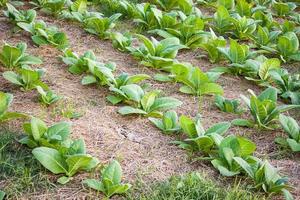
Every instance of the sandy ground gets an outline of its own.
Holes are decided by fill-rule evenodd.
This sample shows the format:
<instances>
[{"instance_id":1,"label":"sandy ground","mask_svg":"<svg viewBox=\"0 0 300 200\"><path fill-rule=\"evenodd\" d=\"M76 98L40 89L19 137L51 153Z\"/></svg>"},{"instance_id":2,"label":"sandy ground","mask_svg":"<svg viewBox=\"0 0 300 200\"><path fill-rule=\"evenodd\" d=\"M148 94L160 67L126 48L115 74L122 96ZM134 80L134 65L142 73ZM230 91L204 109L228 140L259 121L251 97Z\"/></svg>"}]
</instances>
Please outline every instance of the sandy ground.
<instances>
[{"instance_id":1,"label":"sandy ground","mask_svg":"<svg viewBox=\"0 0 300 200\"><path fill-rule=\"evenodd\" d=\"M73 125L73 138L84 138L89 153L99 158L104 164L113 158L117 158L121 163L124 173L124 179L133 183L136 178L141 177L147 182L151 182L165 179L172 175L196 170L211 174L218 178L217 174L210 164L203 162L191 163L186 152L169 143L177 138L170 136L165 136L145 118L133 116L122 117L117 113L118 107L110 105L104 98L109 93L106 88L94 86L82 86L80 82L81 77L72 75L67 71L67 67L57 57L61 53L57 50L48 46L37 47L33 45L28 34L24 33L14 34L10 31L12 27L4 18L0 18L0 46L6 41L13 44L23 41L28 44L28 52L42 58L44 63L40 66L47 70L43 80L55 91L64 97L64 101L46 108L37 103L37 95L36 91L22 92L16 87L6 81L0 75L0 90L14 94L12 110L18 111L41 117L49 124L63 120L68 120L60 115L57 110L70 106L84 115L78 119L71 120ZM69 36L71 48L80 55L87 50L94 50L98 60L103 62L112 61L117 64L117 74L124 72L132 74L145 73L152 75L156 74L154 70L140 66L130 55L119 52L112 48L110 41L104 41L87 33L76 24L68 23L44 16L39 12L40 17L48 23L56 25ZM259 132L255 130L232 127L228 133L244 135L254 140L257 145L257 156L270 159L272 164L282 169L283 174L289 176L291 184L298 188L292 192L300 199L300 161L299 157L288 154L281 156L274 155L278 150L274 142L275 137L284 134L279 131ZM80 174L69 184L59 187L51 192L32 194L26 194L23 199L82 199L88 195L94 199L93 193L83 190L80 182L88 174ZM148 81L153 89L161 89L164 95L170 96L180 99L184 104L177 109L177 113L194 116L199 112L199 106L196 98L182 94L178 92L178 85L171 83L160 83L153 81ZM224 96L228 98L238 98L240 94L247 94L247 89L251 89L259 93L262 89L240 77L228 76L222 76L218 81L223 87L225 92ZM240 116L222 113L215 108L212 97L205 97L202 107L203 124L207 127L216 122L229 121ZM204 59L196 59L202 53L198 51L179 52L178 60L190 62L206 71L215 66ZM16 122L14 129L19 128ZM299 121L296 111L294 115Z\"/></svg>"}]
</instances>

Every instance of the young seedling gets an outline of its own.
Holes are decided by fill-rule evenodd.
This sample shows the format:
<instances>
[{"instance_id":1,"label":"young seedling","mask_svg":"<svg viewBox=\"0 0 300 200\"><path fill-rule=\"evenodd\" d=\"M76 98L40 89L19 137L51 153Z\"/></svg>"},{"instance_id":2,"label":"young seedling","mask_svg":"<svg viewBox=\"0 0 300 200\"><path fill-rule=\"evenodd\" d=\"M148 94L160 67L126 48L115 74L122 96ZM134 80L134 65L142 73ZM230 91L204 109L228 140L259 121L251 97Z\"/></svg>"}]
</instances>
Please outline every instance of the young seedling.
<instances>
[{"instance_id":1,"label":"young seedling","mask_svg":"<svg viewBox=\"0 0 300 200\"><path fill-rule=\"evenodd\" d=\"M126 184L121 183L122 174L122 170L120 164L115 160L114 160L108 164L102 171L100 180L92 179L87 179L83 181L83 184L95 190L102 192L107 198L108 199L114 195L120 194L124 194L131 188L131 184L126 183Z\"/></svg>"},{"instance_id":2,"label":"young seedling","mask_svg":"<svg viewBox=\"0 0 300 200\"><path fill-rule=\"evenodd\" d=\"M240 114L244 111L239 108L240 104L240 102L238 100L234 99L233 100L227 99L220 95L216 95L215 98L215 104L221 111L230 113L239 114Z\"/></svg>"},{"instance_id":3,"label":"young seedling","mask_svg":"<svg viewBox=\"0 0 300 200\"><path fill-rule=\"evenodd\" d=\"M49 106L49 105L54 103L58 101L58 100L62 98L56 94L51 90L47 90L45 91L42 87L38 86L36 88L38 92L40 95L40 97L39 98L42 103Z\"/></svg>"},{"instance_id":4,"label":"young seedling","mask_svg":"<svg viewBox=\"0 0 300 200\"><path fill-rule=\"evenodd\" d=\"M182 104L182 102L174 98L170 97L159 97L160 92L155 90L156 91L147 92L146 94L143 90L135 91L131 90L130 85L126 85L129 87L124 86L132 91L126 93L130 94L130 100L134 101L135 105L133 106L125 106L121 108L120 108L118 112L123 115L136 114L138 114L151 117L161 117L162 115L161 111L163 111L176 108Z\"/></svg>"},{"instance_id":5,"label":"young seedling","mask_svg":"<svg viewBox=\"0 0 300 200\"><path fill-rule=\"evenodd\" d=\"M164 133L166 134L177 133L181 129L179 124L178 121L178 117L176 112L174 111L168 111L164 113L161 119L155 118L149 118L150 121L158 128Z\"/></svg>"}]
</instances>

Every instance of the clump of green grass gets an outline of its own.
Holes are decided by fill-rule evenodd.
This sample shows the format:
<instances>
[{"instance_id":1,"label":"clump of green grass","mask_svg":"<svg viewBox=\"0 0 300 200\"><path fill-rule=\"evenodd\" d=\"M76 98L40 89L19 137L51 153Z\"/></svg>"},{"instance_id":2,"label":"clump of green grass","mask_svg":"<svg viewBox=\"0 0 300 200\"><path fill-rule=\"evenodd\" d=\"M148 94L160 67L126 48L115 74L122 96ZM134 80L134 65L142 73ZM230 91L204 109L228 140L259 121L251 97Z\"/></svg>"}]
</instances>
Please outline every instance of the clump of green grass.
<instances>
[{"instance_id":1,"label":"clump of green grass","mask_svg":"<svg viewBox=\"0 0 300 200\"><path fill-rule=\"evenodd\" d=\"M6 193L6 199L17 199L24 196L26 194L37 192L45 191L51 189L52 187L51 183L47 175L45 170L33 157L30 150L23 146L19 144L16 140L16 134L11 133L6 131L0 130L0 187L2 191Z\"/></svg>"},{"instance_id":2,"label":"clump of green grass","mask_svg":"<svg viewBox=\"0 0 300 200\"><path fill-rule=\"evenodd\" d=\"M169 180L148 186L143 183L137 184L135 190L131 190L133 192L126 197L127 200L235 200L239 199L250 200L263 200L266 198L258 194L254 194L249 190L239 184L235 184L235 187L223 187L206 176L195 172L180 176L172 176Z\"/></svg>"}]
</instances>

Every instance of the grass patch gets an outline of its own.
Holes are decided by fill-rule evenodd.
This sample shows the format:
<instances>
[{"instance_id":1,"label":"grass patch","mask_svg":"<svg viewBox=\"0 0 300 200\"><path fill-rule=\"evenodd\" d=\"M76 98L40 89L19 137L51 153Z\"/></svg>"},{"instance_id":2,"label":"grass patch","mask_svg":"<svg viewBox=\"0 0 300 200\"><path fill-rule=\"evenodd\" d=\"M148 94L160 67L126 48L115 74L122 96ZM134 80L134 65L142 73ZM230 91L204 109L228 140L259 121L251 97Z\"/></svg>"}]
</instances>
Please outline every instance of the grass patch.
<instances>
[{"instance_id":1,"label":"grass patch","mask_svg":"<svg viewBox=\"0 0 300 200\"><path fill-rule=\"evenodd\" d=\"M200 175L199 173L192 173L181 176L172 176L169 180L148 186L144 183L141 182L135 185L136 188L124 199L131 200L220 200L235 200L239 199L248 200L263 200L266 198L264 196L257 194L253 194L253 191L248 190L238 184L235 184L234 187L221 187L220 185L204 175Z\"/></svg>"},{"instance_id":2,"label":"grass patch","mask_svg":"<svg viewBox=\"0 0 300 200\"><path fill-rule=\"evenodd\" d=\"M24 198L24 194L26 194L48 190L52 188L53 186L47 175L45 169L32 157L31 150L19 144L16 140L16 135L12 133L6 131L0 130L0 186L1 190L5 192L8 199L16 199L20 197Z\"/></svg>"}]
</instances>

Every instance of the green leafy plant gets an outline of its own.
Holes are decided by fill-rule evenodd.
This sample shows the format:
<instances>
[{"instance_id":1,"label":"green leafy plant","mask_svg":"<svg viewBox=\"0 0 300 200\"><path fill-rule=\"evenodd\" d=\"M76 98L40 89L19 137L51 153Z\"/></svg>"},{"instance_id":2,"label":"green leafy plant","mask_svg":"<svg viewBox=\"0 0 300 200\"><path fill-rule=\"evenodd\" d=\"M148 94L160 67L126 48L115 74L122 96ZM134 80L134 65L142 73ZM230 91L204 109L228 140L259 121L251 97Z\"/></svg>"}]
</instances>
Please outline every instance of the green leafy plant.
<instances>
[{"instance_id":1,"label":"green leafy plant","mask_svg":"<svg viewBox=\"0 0 300 200\"><path fill-rule=\"evenodd\" d=\"M218 6L216 13L214 15L214 26L213 26L215 31L221 35L222 35L232 29L232 22L231 17L227 9L223 6Z\"/></svg>"},{"instance_id":2,"label":"green leafy plant","mask_svg":"<svg viewBox=\"0 0 300 200\"><path fill-rule=\"evenodd\" d=\"M48 28L47 24L44 21L40 20L30 23L19 22L17 25L24 30L30 33L31 33L33 42L39 46L44 45L52 45L60 49L65 49L68 45L68 40L67 36L64 32L60 32L57 27L53 26L49 26Z\"/></svg>"},{"instance_id":3,"label":"green leafy plant","mask_svg":"<svg viewBox=\"0 0 300 200\"><path fill-rule=\"evenodd\" d=\"M194 5L192 0L155 0L155 3L159 5L163 10L168 12L176 9L181 11L185 13L186 14L191 14L191 13L193 10Z\"/></svg>"},{"instance_id":4,"label":"green leafy plant","mask_svg":"<svg viewBox=\"0 0 300 200\"><path fill-rule=\"evenodd\" d=\"M141 59L143 65L163 70L168 70L168 66L169 68L174 62L174 60L178 52L178 50L185 48L185 46L180 44L180 40L174 37L165 39L158 41L154 38L152 36L151 40L146 37L142 35L137 35L138 39L143 43L139 48L130 48L131 53L136 57Z\"/></svg>"},{"instance_id":5,"label":"green leafy plant","mask_svg":"<svg viewBox=\"0 0 300 200\"><path fill-rule=\"evenodd\" d=\"M93 51L90 50L85 52L84 54L80 56L73 52L72 51L71 49L66 49L63 56L61 56L62 61L69 66L69 72L71 72L73 74L78 74L78 75L88 71L89 67L88 64L88 60L96 61L96 57L93 52Z\"/></svg>"},{"instance_id":6,"label":"green leafy plant","mask_svg":"<svg viewBox=\"0 0 300 200\"><path fill-rule=\"evenodd\" d=\"M231 113L240 114L244 111L243 110L239 108L240 104L240 102L238 100L234 99L233 100L227 99L223 97L220 95L216 95L215 98L215 104L221 111Z\"/></svg>"},{"instance_id":7,"label":"green leafy plant","mask_svg":"<svg viewBox=\"0 0 300 200\"><path fill-rule=\"evenodd\" d=\"M30 23L34 21L36 17L36 11L32 9L26 10L23 11L23 10L20 11L18 10L12 5L8 3L6 5L8 10L4 11L4 15L9 18L9 20L16 24L19 22L21 22Z\"/></svg>"},{"instance_id":8,"label":"green leafy plant","mask_svg":"<svg viewBox=\"0 0 300 200\"><path fill-rule=\"evenodd\" d=\"M98 15L92 15L84 19L83 23L84 25L85 30L88 32L96 35L103 39L109 38L110 32L110 31L115 25L115 23L117 20L121 15L120 13L116 13L108 18L106 17L102 17Z\"/></svg>"},{"instance_id":9,"label":"green leafy plant","mask_svg":"<svg viewBox=\"0 0 300 200\"><path fill-rule=\"evenodd\" d=\"M259 25L255 34L249 35L250 38L254 41L256 46L260 48L264 48L268 47L272 48L273 46L273 49L275 45L274 43L277 39L281 32L279 31L268 31L270 30L266 27L263 27Z\"/></svg>"},{"instance_id":10,"label":"green leafy plant","mask_svg":"<svg viewBox=\"0 0 300 200\"><path fill-rule=\"evenodd\" d=\"M13 46L9 44L5 44L2 49L2 51L0 54L0 61L3 65L3 66L8 68L10 69L23 66L24 65L30 65L41 64L42 62L40 58L30 55L29 55L26 53L25 52L27 48L27 47L26 43L20 43L15 46Z\"/></svg>"},{"instance_id":11,"label":"green leafy plant","mask_svg":"<svg viewBox=\"0 0 300 200\"><path fill-rule=\"evenodd\" d=\"M278 16L283 16L287 15L297 7L295 3L291 2L283 2L279 1L281 2L274 1L273 6L272 4L272 8Z\"/></svg>"},{"instance_id":12,"label":"green leafy plant","mask_svg":"<svg viewBox=\"0 0 300 200\"><path fill-rule=\"evenodd\" d=\"M18 141L22 144L26 145L31 148L42 146L53 148L59 150L61 147L63 142L65 142L68 140L71 133L71 124L67 122L60 122L48 127L45 122L40 119L33 117L32 116L30 123L27 123L23 124L23 128L25 133L27 135Z\"/></svg>"},{"instance_id":13,"label":"green leafy plant","mask_svg":"<svg viewBox=\"0 0 300 200\"><path fill-rule=\"evenodd\" d=\"M155 118L149 118L150 121L158 128L164 133L166 134L175 133L179 131L180 129L180 127L178 123L178 117L176 112L174 111L168 111L164 113L161 119Z\"/></svg>"},{"instance_id":14,"label":"green leafy plant","mask_svg":"<svg viewBox=\"0 0 300 200\"><path fill-rule=\"evenodd\" d=\"M99 163L98 159L88 154L86 154L85 145L81 139L77 141L73 142L67 150L62 152L52 148L46 147L39 147L35 148L32 152L34 156L44 167L50 171L55 174L64 174L67 176L62 176L57 180L60 184L64 184L68 183L77 172L82 171L89 171L96 167Z\"/></svg>"},{"instance_id":15,"label":"green leafy plant","mask_svg":"<svg viewBox=\"0 0 300 200\"><path fill-rule=\"evenodd\" d=\"M36 86L36 88L37 90L40 95L40 97L39 98L42 103L48 105L52 104L56 102L60 99L62 98L56 94L51 90L47 90L45 91L42 87L38 86Z\"/></svg>"},{"instance_id":16,"label":"green leafy plant","mask_svg":"<svg viewBox=\"0 0 300 200\"><path fill-rule=\"evenodd\" d=\"M111 103L115 105L121 102L128 97L125 91L124 92L122 87L128 85L135 85L131 87L136 87L136 84L144 80L151 78L149 75L143 74L130 75L126 73L122 73L111 81L109 89L110 91L115 92L115 95L110 95L105 98ZM140 90L142 88L138 86L136 90Z\"/></svg>"},{"instance_id":17,"label":"green leafy plant","mask_svg":"<svg viewBox=\"0 0 300 200\"><path fill-rule=\"evenodd\" d=\"M46 0L42 5L43 10L44 10L56 16L58 16L64 8L66 1L67 0Z\"/></svg>"},{"instance_id":18,"label":"green leafy plant","mask_svg":"<svg viewBox=\"0 0 300 200\"><path fill-rule=\"evenodd\" d=\"M280 115L279 118L280 123L284 130L288 135L288 138L276 138L276 142L285 147L289 147L293 152L300 152L300 130L299 126L296 121L296 120L291 117L286 116L284 115Z\"/></svg>"},{"instance_id":19,"label":"green leafy plant","mask_svg":"<svg viewBox=\"0 0 300 200\"><path fill-rule=\"evenodd\" d=\"M123 115L136 114L138 114L151 117L161 117L162 115L161 111L163 111L176 108L182 104L182 102L174 98L170 97L159 97L160 91L155 90L150 92L145 93L141 88L133 84L129 84L131 85L122 86L120 90L120 96L123 92L124 99L125 98L132 101L134 105L130 106L125 106L120 108L118 112Z\"/></svg>"},{"instance_id":20,"label":"green leafy plant","mask_svg":"<svg viewBox=\"0 0 300 200\"><path fill-rule=\"evenodd\" d=\"M237 16L231 18L232 23L233 27L233 31L232 33L234 36L235 37L239 39L247 39L251 36L250 35L254 33L256 29L258 21L251 18L248 18L245 16L242 17L238 15L235 15Z\"/></svg>"},{"instance_id":21,"label":"green leafy plant","mask_svg":"<svg viewBox=\"0 0 300 200\"><path fill-rule=\"evenodd\" d=\"M270 129L272 130L277 127L277 123L280 113L287 111L294 108L299 108L300 106L300 105L283 105L277 106L277 90L274 88L270 87L265 90L258 96L255 95L253 91L249 90L251 94L251 95L250 99L242 95L241 96L242 100L243 99L247 106L253 118L253 120L238 119L233 120L232 122L234 125L252 127L255 125L259 128Z\"/></svg>"},{"instance_id":22,"label":"green leafy plant","mask_svg":"<svg viewBox=\"0 0 300 200\"><path fill-rule=\"evenodd\" d=\"M254 157L253 154L256 148L256 144L251 141L243 137L230 135L225 138L221 140L220 144L218 145L218 149L217 153L214 157L214 158L211 162L214 167L219 170L220 173L225 176L234 176L239 174L243 172L243 169L241 163L249 163L250 165L256 163L257 158Z\"/></svg>"},{"instance_id":23,"label":"green leafy plant","mask_svg":"<svg viewBox=\"0 0 300 200\"><path fill-rule=\"evenodd\" d=\"M200 45L199 47L206 51L207 51L209 60L211 63L215 63L219 61L221 59L222 55L218 50L218 48L224 48L226 45L226 41L222 36L218 37L213 31L211 28L211 36L209 36L207 40Z\"/></svg>"},{"instance_id":24,"label":"green leafy plant","mask_svg":"<svg viewBox=\"0 0 300 200\"><path fill-rule=\"evenodd\" d=\"M289 100L292 104L296 104L300 105L300 75L298 74L289 74L287 70L285 69L277 69L279 70L274 70L270 72L270 75L273 82L278 90L279 94L281 98Z\"/></svg>"},{"instance_id":25,"label":"green leafy plant","mask_svg":"<svg viewBox=\"0 0 300 200\"><path fill-rule=\"evenodd\" d=\"M221 86L216 83L215 82L215 81L218 76L216 76L210 73L205 73L200 70L200 68L185 64L176 64L172 66L172 70L171 71L174 78L177 81L184 84L185 85L180 87L180 92L188 94L190 94L198 96L208 95L219 94L223 94L223 90Z\"/></svg>"},{"instance_id":26,"label":"green leafy plant","mask_svg":"<svg viewBox=\"0 0 300 200\"><path fill-rule=\"evenodd\" d=\"M128 47L131 47L133 39L132 35L128 32L127 32L123 34L118 32L113 32L115 33L112 33L110 37L111 37L113 46L115 48L122 52L129 52Z\"/></svg>"},{"instance_id":27,"label":"green leafy plant","mask_svg":"<svg viewBox=\"0 0 300 200\"><path fill-rule=\"evenodd\" d=\"M198 115L195 120L189 118L189 117L183 115L181 116L180 117L180 126L183 132L187 137L184 141L176 141L172 143L179 145L179 147L195 152L199 151L207 155L208 155L214 152L216 147L220 142L223 138L223 134L230 128L231 124L227 122L223 122L212 125L211 127L206 130L205 130L200 121L200 117Z\"/></svg>"},{"instance_id":28,"label":"green leafy plant","mask_svg":"<svg viewBox=\"0 0 300 200\"><path fill-rule=\"evenodd\" d=\"M115 78L113 83L112 86L113 87L118 89L123 86L130 84L135 84L147 79L152 78L149 75L145 74L140 74L130 75L126 73L123 73L121 74Z\"/></svg>"},{"instance_id":29,"label":"green leafy plant","mask_svg":"<svg viewBox=\"0 0 300 200\"><path fill-rule=\"evenodd\" d=\"M0 91L0 123L3 122L7 121L12 119L21 118L27 117L27 115L21 113L15 112L9 112L8 110L13 100L13 95L8 93L3 93L5 92Z\"/></svg>"},{"instance_id":30,"label":"green leafy plant","mask_svg":"<svg viewBox=\"0 0 300 200\"><path fill-rule=\"evenodd\" d=\"M164 38L173 38L175 37L179 39L181 44L193 49L198 48L203 42L208 33L204 31L204 21L199 17L195 15L191 15L187 17L185 16L184 15L184 20L173 28L168 28L155 30L151 31L151 33L155 33Z\"/></svg>"},{"instance_id":31,"label":"green leafy plant","mask_svg":"<svg viewBox=\"0 0 300 200\"><path fill-rule=\"evenodd\" d=\"M89 74L83 77L82 81L80 82L84 85L94 84L96 83L102 85L108 85L115 80L112 72L115 70L116 66L116 64L111 62L107 63L102 63L88 59L88 69Z\"/></svg>"},{"instance_id":32,"label":"green leafy plant","mask_svg":"<svg viewBox=\"0 0 300 200\"><path fill-rule=\"evenodd\" d=\"M271 79L270 71L271 73L271 71L280 69L280 60L276 58L267 59L267 58L263 56L260 56L255 59L256 60L251 59L247 60L244 66L245 70L244 70L246 74L247 74L246 79L253 81L259 84L259 85L266 86L270 85Z\"/></svg>"},{"instance_id":33,"label":"green leafy plant","mask_svg":"<svg viewBox=\"0 0 300 200\"><path fill-rule=\"evenodd\" d=\"M256 54L256 52L250 52L249 48L250 47L244 44L239 44L236 40L230 39L230 46L228 47L217 47L217 48L220 52L223 55L229 60L231 64L228 66L230 66L229 70L233 73L239 74L242 71L243 65L246 61L247 60L255 56Z\"/></svg>"},{"instance_id":34,"label":"green leafy plant","mask_svg":"<svg viewBox=\"0 0 300 200\"><path fill-rule=\"evenodd\" d=\"M276 45L276 50L271 51L276 54L280 56L280 57L284 62L291 61L300 61L300 60L299 41L297 35L293 32L288 32L283 35L278 37L277 46Z\"/></svg>"},{"instance_id":35,"label":"green leafy plant","mask_svg":"<svg viewBox=\"0 0 300 200\"><path fill-rule=\"evenodd\" d=\"M250 164L245 162L240 159L235 159L236 161L240 163L240 165L248 175L253 180L255 185L254 187L258 189L262 189L263 191L272 195L273 194L283 193L285 199L290 200L294 199L288 190L292 189L290 188L292 187L287 184L288 179L285 177L281 177L278 173L278 169L275 169L267 160L263 161L257 160L255 164L251 165Z\"/></svg>"},{"instance_id":36,"label":"green leafy plant","mask_svg":"<svg viewBox=\"0 0 300 200\"><path fill-rule=\"evenodd\" d=\"M83 181L83 185L84 184L93 189L101 192L104 193L107 198L109 198L117 194L123 194L127 192L131 187L131 184L125 183L127 184L122 184L121 182L122 174L122 170L120 164L115 160L113 160L102 170L101 175L102 176L100 180L92 179L87 179Z\"/></svg>"},{"instance_id":37,"label":"green leafy plant","mask_svg":"<svg viewBox=\"0 0 300 200\"><path fill-rule=\"evenodd\" d=\"M160 22L163 15L161 10L158 9L153 5L149 3L142 3L136 5L136 11L134 17L134 22L137 23L142 30L152 30L160 27Z\"/></svg>"},{"instance_id":38,"label":"green leafy plant","mask_svg":"<svg viewBox=\"0 0 300 200\"><path fill-rule=\"evenodd\" d=\"M45 71L42 69L31 69L31 68L27 66L24 66L16 72L11 71L7 71L3 73L3 77L10 82L19 86L24 90L31 90L39 86L45 89L48 89L48 86L44 83L41 80L42 75L43 77Z\"/></svg>"}]
</instances>

